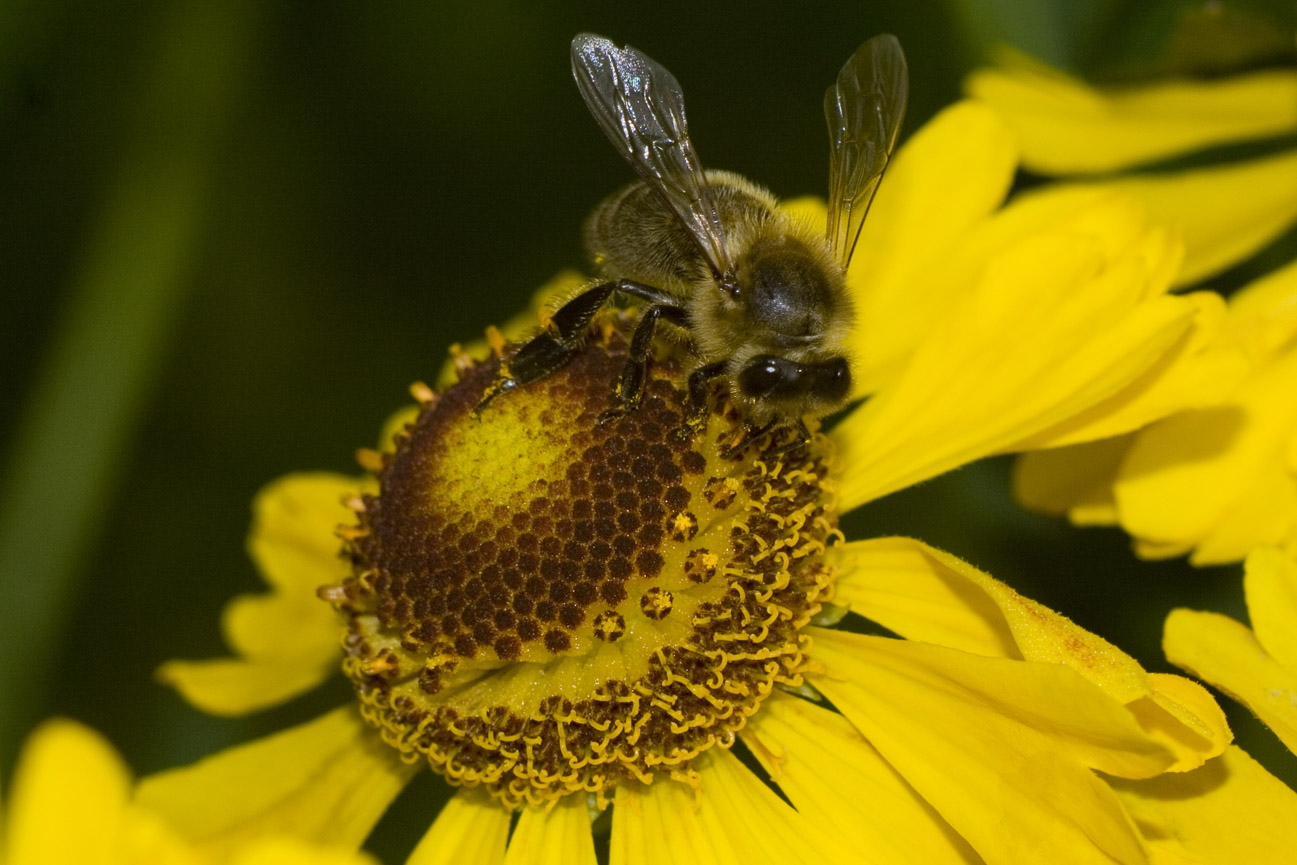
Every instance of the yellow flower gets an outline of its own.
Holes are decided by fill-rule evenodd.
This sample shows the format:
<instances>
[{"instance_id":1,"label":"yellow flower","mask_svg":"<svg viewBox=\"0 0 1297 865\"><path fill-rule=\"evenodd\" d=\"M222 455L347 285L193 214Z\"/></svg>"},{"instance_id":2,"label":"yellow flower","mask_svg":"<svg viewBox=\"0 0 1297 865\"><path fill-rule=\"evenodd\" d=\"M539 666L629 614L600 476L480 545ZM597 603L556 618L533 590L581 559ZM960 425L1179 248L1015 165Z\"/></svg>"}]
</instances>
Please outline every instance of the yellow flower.
<instances>
[{"instance_id":1,"label":"yellow flower","mask_svg":"<svg viewBox=\"0 0 1297 865\"><path fill-rule=\"evenodd\" d=\"M1237 345L1250 361L1251 370L1240 389L1217 405L1169 417L1131 435L1026 455L1017 466L1015 484L1018 497L1032 508L1069 515L1078 524L1119 524L1134 536L1136 551L1147 557L1177 556L1189 551L1194 564L1213 564L1239 560L1258 545L1291 542L1297 538L1297 402L1291 398L1297 391L1297 261L1244 288L1230 299L1222 339Z\"/></svg>"},{"instance_id":2,"label":"yellow flower","mask_svg":"<svg viewBox=\"0 0 1297 865\"><path fill-rule=\"evenodd\" d=\"M1164 649L1170 662L1209 682L1245 705L1275 732L1288 748L1297 754L1297 638L1293 626L1297 619L1297 562L1290 553L1271 547L1261 547L1249 554L1245 564L1244 588L1252 629L1220 614L1177 609L1166 619Z\"/></svg>"},{"instance_id":3,"label":"yellow flower","mask_svg":"<svg viewBox=\"0 0 1297 865\"><path fill-rule=\"evenodd\" d=\"M1297 130L1297 69L1269 70L1210 81L1176 80L1120 89L1099 90L1056 71L1018 58L1010 58L1002 69L983 69L970 76L965 86L971 94L995 107L1021 138L1023 167L1048 175L1068 175L1123 170L1208 147L1290 134ZM1095 185L1140 197L1158 222L1178 226L1186 242L1186 260L1176 283L1189 284L1211 276L1263 247L1297 219L1297 149L1290 148L1265 156L1213 166L1151 172L1101 181Z\"/></svg>"},{"instance_id":4,"label":"yellow flower","mask_svg":"<svg viewBox=\"0 0 1297 865\"><path fill-rule=\"evenodd\" d=\"M325 474L289 476L266 489L256 501L251 549L274 592L233 602L224 623L237 659L166 664L161 675L205 710L234 714L281 702L342 666L361 700L303 725L145 780L139 795L199 843L220 848L268 831L291 831L316 841L358 846L418 766L430 765L461 787L408 860L412 862L596 861L591 819L611 804L610 861L1146 862L1145 841L1102 774L1132 780L1191 770L1224 751L1230 736L1215 702L1187 678L1146 673L1129 656L957 559L908 539L840 543L837 514L982 456L1122 433L1204 399L1195 383L1219 391L1236 370L1211 339L1225 310L1215 295L1168 295L1179 247L1126 197L1070 193L999 209L1015 169L1014 141L990 111L968 102L944 112L900 150L862 236L850 277L861 321L852 350L865 403L831 431L805 440L787 428L749 438L721 406L693 439L675 435L683 414L680 372L671 355L658 359L639 411L596 425L625 352L626 316L605 316L584 349L564 368L471 414L499 359L463 360L458 383L439 395L416 385L419 409L396 420L363 461L378 483ZM803 200L789 210L823 225L823 205ZM337 558L336 524L347 555Z\"/></svg>"},{"instance_id":5,"label":"yellow flower","mask_svg":"<svg viewBox=\"0 0 1297 865\"><path fill-rule=\"evenodd\" d=\"M1297 535L1297 405L1290 395L1297 391L1297 265L1295 261L1250 284L1231 299L1218 344L1233 344L1250 369L1241 387L1217 404L1204 398L1199 409L1172 416L1132 435L1027 455L1020 462L1015 483L1020 500L1033 508L1068 515L1077 524L1119 524L1136 538L1136 550L1145 557L1168 557L1190 552L1195 565L1238 561L1257 545L1281 543ZM1297 131L1297 70L1271 70L1210 82L1176 81L1102 92L1055 72L1018 61L1003 70L983 70L970 77L968 90L995 105L1022 136L1024 165L1046 173L1075 173L1118 169L1219 144ZM1175 282L1183 285L1215 274L1264 246L1297 220L1297 148L1245 161L1047 187L1046 195L1120 193L1139 197L1154 216L1180 227L1187 243L1186 262Z\"/></svg>"},{"instance_id":6,"label":"yellow flower","mask_svg":"<svg viewBox=\"0 0 1297 865\"><path fill-rule=\"evenodd\" d=\"M1221 614L1178 609L1171 613L1165 624L1164 651L1171 662L1212 684L1244 704L1276 733L1289 749L1297 753L1297 643L1292 628L1297 619L1297 560L1275 547L1261 547L1248 555L1245 566L1244 589L1253 629ZM1148 834L1158 852L1200 863L1285 862L1291 859L1291 828L1297 824L1297 795L1233 745L1221 756L1196 771L1144 781L1117 782L1114 786L1136 820L1152 829Z\"/></svg>"},{"instance_id":7,"label":"yellow flower","mask_svg":"<svg viewBox=\"0 0 1297 865\"><path fill-rule=\"evenodd\" d=\"M94 732L72 721L56 720L45 723L33 733L21 754L9 792L9 804L0 836L0 862L4 865L253 865L360 865L373 861L367 856L349 850L319 848L292 837L262 837L247 840L225 856L214 858L183 840L157 813L132 802L130 774L110 745Z\"/></svg>"}]
</instances>

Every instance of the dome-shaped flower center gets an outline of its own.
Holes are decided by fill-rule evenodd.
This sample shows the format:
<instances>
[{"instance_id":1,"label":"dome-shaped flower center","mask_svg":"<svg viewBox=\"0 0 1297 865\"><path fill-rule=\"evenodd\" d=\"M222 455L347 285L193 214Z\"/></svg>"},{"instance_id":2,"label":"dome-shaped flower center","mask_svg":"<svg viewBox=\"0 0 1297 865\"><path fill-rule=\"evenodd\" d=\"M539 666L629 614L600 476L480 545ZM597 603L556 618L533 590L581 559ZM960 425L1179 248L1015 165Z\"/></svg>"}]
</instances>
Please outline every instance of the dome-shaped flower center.
<instances>
[{"instance_id":1,"label":"dome-shaped flower center","mask_svg":"<svg viewBox=\"0 0 1297 865\"><path fill-rule=\"evenodd\" d=\"M689 777L689 760L713 744L726 745L776 683L798 683L805 645L799 632L824 600L833 576L819 555L836 531L826 473L827 443L789 428L748 440L732 409L717 409L697 434L683 435L684 391L671 361L656 362L638 410L600 423L625 356L625 339L616 328L551 376L498 397L478 415L473 410L498 373L498 361L476 365L442 396L428 399L377 472L380 492L364 498L358 526L346 532L355 575L326 594L350 616L344 668L357 689L365 718L412 760L420 754L455 784L482 784L509 805L544 801L579 789L602 794L623 778L649 779L659 770Z\"/></svg>"}]
</instances>

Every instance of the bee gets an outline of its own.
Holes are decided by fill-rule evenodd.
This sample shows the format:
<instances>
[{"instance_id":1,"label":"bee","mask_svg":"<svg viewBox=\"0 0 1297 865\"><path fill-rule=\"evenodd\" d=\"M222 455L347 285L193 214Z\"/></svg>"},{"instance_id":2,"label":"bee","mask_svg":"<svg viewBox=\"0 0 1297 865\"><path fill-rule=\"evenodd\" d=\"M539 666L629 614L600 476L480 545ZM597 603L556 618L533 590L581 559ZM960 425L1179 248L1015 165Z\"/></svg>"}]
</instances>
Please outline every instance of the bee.
<instances>
[{"instance_id":1,"label":"bee","mask_svg":"<svg viewBox=\"0 0 1297 865\"><path fill-rule=\"evenodd\" d=\"M572 298L555 311L547 328L506 358L500 377L479 403L479 410L500 393L535 382L561 367L580 348L593 315L615 294L644 306L631 338L627 360L614 387L611 417L634 409L642 394L657 328L661 323L687 336L695 361L688 378L688 401L705 416L708 391L719 378L749 426L755 428L829 414L848 402L852 379L845 343L855 318L844 278L866 215L897 140L908 96L908 73L903 51L893 35L880 35L865 42L845 64L824 98L830 136L830 176L827 227L823 236L785 216L772 193L734 173L703 170L689 136L682 89L670 71L643 53L592 34L579 34L571 44L572 69L582 97L600 127L641 178L610 196L593 211L586 224L586 246L606 279Z\"/></svg>"}]
</instances>

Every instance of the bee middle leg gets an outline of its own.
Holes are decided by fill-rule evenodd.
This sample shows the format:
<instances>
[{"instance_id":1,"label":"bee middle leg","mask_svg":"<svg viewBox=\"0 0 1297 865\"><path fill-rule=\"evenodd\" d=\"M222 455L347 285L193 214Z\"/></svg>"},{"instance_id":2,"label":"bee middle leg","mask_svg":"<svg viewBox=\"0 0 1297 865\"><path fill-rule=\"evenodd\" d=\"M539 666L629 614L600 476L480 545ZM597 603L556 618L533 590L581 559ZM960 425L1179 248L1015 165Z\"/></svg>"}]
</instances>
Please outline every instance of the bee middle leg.
<instances>
[{"instance_id":1,"label":"bee middle leg","mask_svg":"<svg viewBox=\"0 0 1297 865\"><path fill-rule=\"evenodd\" d=\"M688 323L686 311L681 307L660 300L645 310L632 336L627 361L620 374L614 392L617 405L602 414L599 421L605 421L634 410L640 400L647 374L647 369L652 350L654 331L658 320L663 319L681 327L686 327Z\"/></svg>"}]
</instances>

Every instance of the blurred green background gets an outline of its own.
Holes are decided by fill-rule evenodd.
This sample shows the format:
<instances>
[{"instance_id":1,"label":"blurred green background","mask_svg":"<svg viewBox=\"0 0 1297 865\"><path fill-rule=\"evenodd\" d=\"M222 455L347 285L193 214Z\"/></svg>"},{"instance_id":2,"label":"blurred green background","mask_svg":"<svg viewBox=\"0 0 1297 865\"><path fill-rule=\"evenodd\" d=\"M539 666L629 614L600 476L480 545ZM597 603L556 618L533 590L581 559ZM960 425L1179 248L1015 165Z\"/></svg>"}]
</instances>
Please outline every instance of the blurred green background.
<instances>
[{"instance_id":1,"label":"blurred green background","mask_svg":"<svg viewBox=\"0 0 1297 865\"><path fill-rule=\"evenodd\" d=\"M18 739L40 718L64 713L104 731L142 773L302 720L347 698L341 681L282 708L240 721L203 717L150 678L162 659L221 655L218 615L224 600L262 585L243 552L251 495L268 480L295 469L354 471L353 449L370 444L412 380L434 378L448 347L511 315L559 268L580 265L579 225L590 207L631 175L589 118L569 77L567 42L584 29L642 47L674 72L688 95L692 135L706 166L739 170L785 196L824 191L827 165L821 95L843 61L869 35L890 30L905 46L913 79L906 135L958 95L961 77L1001 42L1091 77L1112 79L1293 61L1294 5L1288 1L1200 4L1163 0L819 3L388 3L143 0L125 5L11 0L0 9L0 677L0 772L8 771ZM1119 532L1085 531L1016 510L1006 492L1007 462L980 464L869 506L847 522L850 537L892 532L916 536L957 553L1136 654L1150 669L1168 669L1158 649L1162 618L1176 604L1243 614L1238 570L1136 562ZM1293 784L1297 762L1241 711L1231 713L1244 745Z\"/></svg>"}]
</instances>

